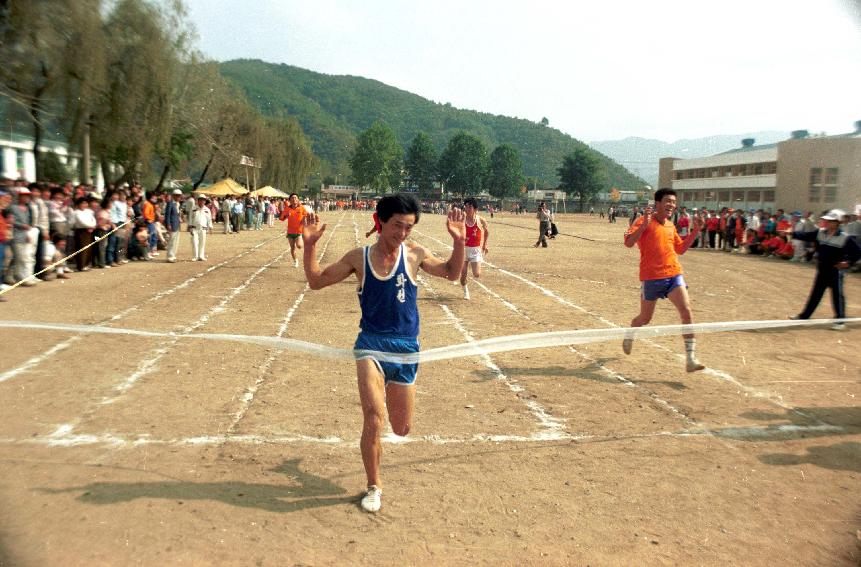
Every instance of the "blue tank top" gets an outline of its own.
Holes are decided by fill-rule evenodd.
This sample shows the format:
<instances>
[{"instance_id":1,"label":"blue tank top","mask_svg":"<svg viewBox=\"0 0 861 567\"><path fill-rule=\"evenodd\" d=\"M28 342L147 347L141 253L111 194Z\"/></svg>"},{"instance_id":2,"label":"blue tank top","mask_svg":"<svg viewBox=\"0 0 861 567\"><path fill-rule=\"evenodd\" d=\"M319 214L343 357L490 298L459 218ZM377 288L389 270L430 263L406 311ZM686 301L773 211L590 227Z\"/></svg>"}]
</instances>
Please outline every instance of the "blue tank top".
<instances>
[{"instance_id":1,"label":"blue tank top","mask_svg":"<svg viewBox=\"0 0 861 567\"><path fill-rule=\"evenodd\" d=\"M358 291L360 305L362 313L360 324L361 330L368 333L409 338L417 338L419 330L419 316L417 306L417 287L407 271L405 246L401 243L395 267L387 277L381 278L374 273L369 257L370 246L363 247L364 269L363 280Z\"/></svg>"}]
</instances>

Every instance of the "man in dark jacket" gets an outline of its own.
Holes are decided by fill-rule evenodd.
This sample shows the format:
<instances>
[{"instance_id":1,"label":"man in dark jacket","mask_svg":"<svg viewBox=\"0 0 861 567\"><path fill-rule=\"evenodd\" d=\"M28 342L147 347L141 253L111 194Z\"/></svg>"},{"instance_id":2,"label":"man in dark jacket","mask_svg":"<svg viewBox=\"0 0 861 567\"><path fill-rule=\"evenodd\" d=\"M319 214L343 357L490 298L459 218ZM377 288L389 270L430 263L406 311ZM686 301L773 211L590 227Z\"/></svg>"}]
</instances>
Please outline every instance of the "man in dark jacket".
<instances>
[{"instance_id":1,"label":"man in dark jacket","mask_svg":"<svg viewBox=\"0 0 861 567\"><path fill-rule=\"evenodd\" d=\"M837 208L820 217L827 222L827 226L814 233L793 233L793 238L798 240L815 241L817 249L816 254L817 269L813 287L803 311L791 319L809 319L815 311L827 288L831 288L833 306L836 319L845 319L845 300L843 291L845 271L861 258L861 250L856 240L840 228L840 222L844 213ZM845 323L839 321L833 324L832 329L842 331L845 327Z\"/></svg>"},{"instance_id":2,"label":"man in dark jacket","mask_svg":"<svg viewBox=\"0 0 861 567\"><path fill-rule=\"evenodd\" d=\"M172 193L172 199L167 201L164 211L165 226L170 234L167 249L167 262L172 263L176 262L176 255L178 250L180 229L181 222L179 205L181 204L183 194L181 190L175 189Z\"/></svg>"}]
</instances>

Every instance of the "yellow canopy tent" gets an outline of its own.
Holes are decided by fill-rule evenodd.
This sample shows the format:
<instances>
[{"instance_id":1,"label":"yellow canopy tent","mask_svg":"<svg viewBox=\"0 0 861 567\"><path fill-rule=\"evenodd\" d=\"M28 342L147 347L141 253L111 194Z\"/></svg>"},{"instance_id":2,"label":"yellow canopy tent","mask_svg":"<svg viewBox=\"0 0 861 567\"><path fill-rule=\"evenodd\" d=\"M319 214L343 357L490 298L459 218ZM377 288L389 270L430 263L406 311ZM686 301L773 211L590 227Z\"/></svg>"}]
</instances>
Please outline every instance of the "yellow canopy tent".
<instances>
[{"instance_id":1,"label":"yellow canopy tent","mask_svg":"<svg viewBox=\"0 0 861 567\"><path fill-rule=\"evenodd\" d=\"M267 186L262 188L255 191L251 192L251 195L257 197L267 197L288 198L289 195L271 186Z\"/></svg>"},{"instance_id":2,"label":"yellow canopy tent","mask_svg":"<svg viewBox=\"0 0 861 567\"><path fill-rule=\"evenodd\" d=\"M210 196L245 195L249 191L231 178L226 178L208 187L202 188L193 192L196 194L202 194Z\"/></svg>"}]
</instances>

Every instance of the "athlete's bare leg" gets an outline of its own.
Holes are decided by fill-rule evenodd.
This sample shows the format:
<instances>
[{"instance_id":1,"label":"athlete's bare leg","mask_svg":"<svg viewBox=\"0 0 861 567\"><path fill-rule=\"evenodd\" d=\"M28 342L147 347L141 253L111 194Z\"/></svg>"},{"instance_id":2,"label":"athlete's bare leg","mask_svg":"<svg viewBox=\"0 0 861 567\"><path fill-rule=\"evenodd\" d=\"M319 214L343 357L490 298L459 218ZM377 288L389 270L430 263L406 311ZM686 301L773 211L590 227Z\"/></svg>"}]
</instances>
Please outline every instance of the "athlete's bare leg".
<instances>
[{"instance_id":1,"label":"athlete's bare leg","mask_svg":"<svg viewBox=\"0 0 861 567\"><path fill-rule=\"evenodd\" d=\"M683 285L675 288L668 294L668 298L678 310L682 324L692 324L692 312L689 299L686 288ZM705 365L701 364L697 359L695 355L695 337L693 333L687 333L683 335L686 351L686 371L693 372L705 369Z\"/></svg>"},{"instance_id":2,"label":"athlete's bare leg","mask_svg":"<svg viewBox=\"0 0 861 567\"><path fill-rule=\"evenodd\" d=\"M641 298L640 312L631 322L630 327L639 327L647 325L652 319L656 306L657 300L648 300ZM623 351L627 354L631 353L633 342L633 337L626 337L623 341Z\"/></svg>"},{"instance_id":3,"label":"athlete's bare leg","mask_svg":"<svg viewBox=\"0 0 861 567\"><path fill-rule=\"evenodd\" d=\"M385 384L383 375L373 361L369 359L357 360L358 385L363 414L363 428L360 445L368 486L374 485L381 489L380 462L382 453L381 438L387 411L392 429L396 435L405 436L409 433L412 424L415 395L415 385Z\"/></svg>"},{"instance_id":4,"label":"athlete's bare leg","mask_svg":"<svg viewBox=\"0 0 861 567\"><path fill-rule=\"evenodd\" d=\"M668 295L668 298L678 311L680 318L682 324L692 324L692 312L689 299L686 288L683 286L678 286L671 291ZM689 339L694 339L694 334L690 334L684 334L682 338Z\"/></svg>"},{"instance_id":5,"label":"athlete's bare leg","mask_svg":"<svg viewBox=\"0 0 861 567\"><path fill-rule=\"evenodd\" d=\"M375 485L381 488L380 469L380 462L382 451L380 440L386 413L386 406L384 380L383 375L373 361L368 358L356 361L357 367L358 385L363 414L363 427L360 445L368 486Z\"/></svg>"},{"instance_id":6,"label":"athlete's bare leg","mask_svg":"<svg viewBox=\"0 0 861 567\"><path fill-rule=\"evenodd\" d=\"M480 278L481 274L481 262L470 262L472 269L473 276L477 279L478 278Z\"/></svg>"}]
</instances>

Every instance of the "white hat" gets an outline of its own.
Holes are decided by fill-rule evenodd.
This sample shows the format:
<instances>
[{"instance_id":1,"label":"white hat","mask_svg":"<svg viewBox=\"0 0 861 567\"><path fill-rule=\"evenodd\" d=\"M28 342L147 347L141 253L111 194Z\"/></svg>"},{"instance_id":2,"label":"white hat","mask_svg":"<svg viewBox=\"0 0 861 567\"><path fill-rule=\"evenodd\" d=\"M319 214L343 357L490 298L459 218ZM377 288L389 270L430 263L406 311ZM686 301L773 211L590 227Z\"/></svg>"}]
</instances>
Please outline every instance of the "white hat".
<instances>
[{"instance_id":1,"label":"white hat","mask_svg":"<svg viewBox=\"0 0 861 567\"><path fill-rule=\"evenodd\" d=\"M172 192L173 195L177 195L182 196L183 194L182 190L178 189L174 189Z\"/></svg>"},{"instance_id":2,"label":"white hat","mask_svg":"<svg viewBox=\"0 0 861 567\"><path fill-rule=\"evenodd\" d=\"M19 187L15 192L19 195L31 195L31 191L26 187Z\"/></svg>"},{"instance_id":3,"label":"white hat","mask_svg":"<svg viewBox=\"0 0 861 567\"><path fill-rule=\"evenodd\" d=\"M837 221L841 220L846 214L843 210L839 209L833 209L826 214L820 217L822 220Z\"/></svg>"}]
</instances>

